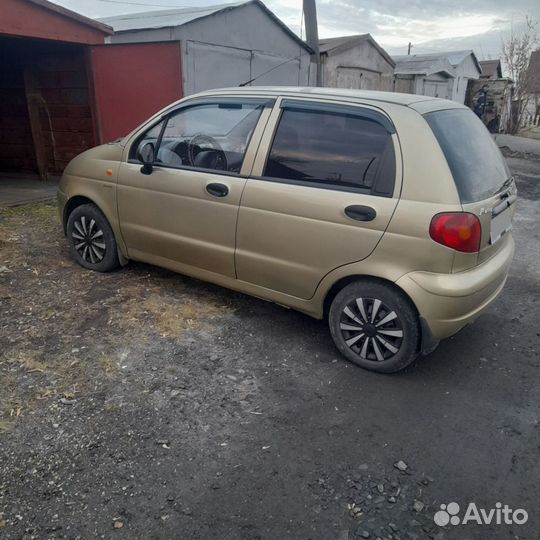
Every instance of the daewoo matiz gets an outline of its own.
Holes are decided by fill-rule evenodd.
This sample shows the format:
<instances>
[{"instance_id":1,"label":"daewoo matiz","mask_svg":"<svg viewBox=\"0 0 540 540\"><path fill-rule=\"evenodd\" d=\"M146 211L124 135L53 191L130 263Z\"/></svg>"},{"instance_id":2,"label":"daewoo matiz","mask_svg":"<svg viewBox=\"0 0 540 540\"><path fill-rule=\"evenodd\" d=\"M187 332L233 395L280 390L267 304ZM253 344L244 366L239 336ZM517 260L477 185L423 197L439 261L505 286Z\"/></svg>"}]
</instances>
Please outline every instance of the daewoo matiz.
<instances>
[{"instance_id":1,"label":"daewoo matiz","mask_svg":"<svg viewBox=\"0 0 540 540\"><path fill-rule=\"evenodd\" d=\"M416 95L315 88L272 88L259 87L207 91L168 106L123 139L91 149L76 157L66 168L58 190L59 211L74 259L85 268L108 272L131 259L150 263L260 297L328 321L335 344L345 357L364 368L386 373L400 370L475 319L502 290L515 249L510 230L516 202L516 187L504 160L483 124L470 110L455 102Z\"/></svg>"}]
</instances>

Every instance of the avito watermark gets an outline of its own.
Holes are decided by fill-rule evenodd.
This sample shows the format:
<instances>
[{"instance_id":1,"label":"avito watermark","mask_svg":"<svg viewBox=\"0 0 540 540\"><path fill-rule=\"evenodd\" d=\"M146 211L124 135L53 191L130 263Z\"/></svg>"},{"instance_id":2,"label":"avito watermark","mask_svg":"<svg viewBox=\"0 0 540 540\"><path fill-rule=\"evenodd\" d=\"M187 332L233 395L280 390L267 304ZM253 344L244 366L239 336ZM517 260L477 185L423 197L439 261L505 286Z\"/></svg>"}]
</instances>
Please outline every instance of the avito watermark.
<instances>
[{"instance_id":1,"label":"avito watermark","mask_svg":"<svg viewBox=\"0 0 540 540\"><path fill-rule=\"evenodd\" d=\"M513 524L522 525L528 521L528 514L526 510L519 508L514 510L507 505L499 502L495 503L495 508L488 509L478 508L474 502L470 502L467 507L463 517L460 517L460 505L454 501L449 503L440 505L440 510L435 513L434 518L435 523L440 526L453 525L460 525L475 524L480 525L499 524Z\"/></svg>"}]
</instances>

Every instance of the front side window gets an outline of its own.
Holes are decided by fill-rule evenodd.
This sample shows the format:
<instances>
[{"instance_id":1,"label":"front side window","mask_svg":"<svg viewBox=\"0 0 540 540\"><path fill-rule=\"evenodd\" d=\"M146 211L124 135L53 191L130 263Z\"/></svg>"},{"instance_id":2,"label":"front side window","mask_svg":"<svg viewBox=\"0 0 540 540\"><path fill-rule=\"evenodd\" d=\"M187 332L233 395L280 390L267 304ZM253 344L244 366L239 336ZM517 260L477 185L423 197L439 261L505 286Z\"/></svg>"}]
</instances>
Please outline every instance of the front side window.
<instances>
[{"instance_id":1,"label":"front side window","mask_svg":"<svg viewBox=\"0 0 540 540\"><path fill-rule=\"evenodd\" d=\"M136 159L138 150L147 142L154 142L156 150L155 165L181 168L186 167L239 173L251 136L266 102L259 100L252 100L245 102L224 100L218 103L205 103L189 106L172 113L137 139L132 147L130 159Z\"/></svg>"},{"instance_id":2,"label":"front side window","mask_svg":"<svg viewBox=\"0 0 540 540\"><path fill-rule=\"evenodd\" d=\"M135 142L130 149L129 160L137 160L139 152L143 147L147 143L152 143L156 149L156 147L164 124L164 120L162 120L144 133L143 135L139 136Z\"/></svg>"},{"instance_id":3,"label":"front side window","mask_svg":"<svg viewBox=\"0 0 540 540\"><path fill-rule=\"evenodd\" d=\"M360 114L320 109L307 110L305 109L285 108L282 113L265 169L264 177L287 180L294 182L307 182L316 185L350 189L391 196L395 179L395 159L391 135L385 127L372 118ZM383 192L376 189L384 186Z\"/></svg>"}]
</instances>

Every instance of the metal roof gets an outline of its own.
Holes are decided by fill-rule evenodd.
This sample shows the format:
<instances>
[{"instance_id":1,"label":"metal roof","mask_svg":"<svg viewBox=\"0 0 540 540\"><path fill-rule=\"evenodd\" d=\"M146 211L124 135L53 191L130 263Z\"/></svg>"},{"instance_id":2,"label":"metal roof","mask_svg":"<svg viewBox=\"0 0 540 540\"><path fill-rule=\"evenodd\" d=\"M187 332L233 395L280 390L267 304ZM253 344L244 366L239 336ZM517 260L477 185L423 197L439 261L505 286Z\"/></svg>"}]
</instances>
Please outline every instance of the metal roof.
<instances>
[{"instance_id":1,"label":"metal roof","mask_svg":"<svg viewBox=\"0 0 540 540\"><path fill-rule=\"evenodd\" d=\"M148 29L155 29L180 26L201 18L223 11L232 9L247 3L246 1L203 7L190 7L140 12L103 18L98 20L112 26L115 32Z\"/></svg>"},{"instance_id":2,"label":"metal roof","mask_svg":"<svg viewBox=\"0 0 540 540\"><path fill-rule=\"evenodd\" d=\"M393 56L396 66L394 72L397 75L420 75L429 76L435 74L441 73L449 78L455 78L454 70L452 65L446 57L437 57L430 55L403 55L403 56Z\"/></svg>"},{"instance_id":3,"label":"metal roof","mask_svg":"<svg viewBox=\"0 0 540 540\"><path fill-rule=\"evenodd\" d=\"M444 54L448 59L450 63L454 66L456 66L464 60L467 56L472 54L474 57L474 52L471 50L465 50L461 51L452 51L438 54Z\"/></svg>"},{"instance_id":4,"label":"metal roof","mask_svg":"<svg viewBox=\"0 0 540 540\"><path fill-rule=\"evenodd\" d=\"M408 55L392 56L396 63L404 61L408 59L428 60L441 60L445 59L454 67L460 64L467 56L471 56L478 70L479 74L481 74L482 70L473 50L463 50L461 51L452 51L432 53L418 54Z\"/></svg>"},{"instance_id":5,"label":"metal roof","mask_svg":"<svg viewBox=\"0 0 540 540\"><path fill-rule=\"evenodd\" d=\"M76 21L79 23L92 27L104 33L109 35L113 33L113 29L105 23L86 17L78 13L63 7L47 0L25 0L28 2L57 13L57 14Z\"/></svg>"},{"instance_id":6,"label":"metal roof","mask_svg":"<svg viewBox=\"0 0 540 540\"><path fill-rule=\"evenodd\" d=\"M331 38L319 39L319 51L322 53L330 51L340 47L344 45L348 45L352 46L358 42L364 41L368 38L369 34L361 34L357 35L353 35Z\"/></svg>"},{"instance_id":7,"label":"metal roof","mask_svg":"<svg viewBox=\"0 0 540 540\"><path fill-rule=\"evenodd\" d=\"M261 9L276 23L281 27L290 38L297 42L308 51L312 52L308 45L303 41L271 11L264 4L261 0L244 0L232 3L201 7L189 7L150 11L128 14L98 19L102 22L113 27L115 33L132 32L141 30L179 27L200 19L222 13L251 4L257 5Z\"/></svg>"},{"instance_id":8,"label":"metal roof","mask_svg":"<svg viewBox=\"0 0 540 540\"><path fill-rule=\"evenodd\" d=\"M328 54L351 48L358 44L366 41L370 42L387 61L390 65L394 66L394 61L390 55L378 44L372 36L369 34L363 34L344 36L333 38L319 39L319 50L321 54Z\"/></svg>"}]
</instances>

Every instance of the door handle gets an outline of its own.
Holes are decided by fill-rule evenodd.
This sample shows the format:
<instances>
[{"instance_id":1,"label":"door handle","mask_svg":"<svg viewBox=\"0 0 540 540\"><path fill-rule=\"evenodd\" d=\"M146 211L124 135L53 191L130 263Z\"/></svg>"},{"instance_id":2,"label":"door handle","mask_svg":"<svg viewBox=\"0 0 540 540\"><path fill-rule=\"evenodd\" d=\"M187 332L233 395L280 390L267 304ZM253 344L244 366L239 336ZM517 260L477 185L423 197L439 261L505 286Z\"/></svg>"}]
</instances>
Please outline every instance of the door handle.
<instances>
[{"instance_id":1,"label":"door handle","mask_svg":"<svg viewBox=\"0 0 540 540\"><path fill-rule=\"evenodd\" d=\"M229 192L229 188L225 184L217 183L210 183L206 185L206 191L211 195L215 197L223 197L227 196Z\"/></svg>"},{"instance_id":2,"label":"door handle","mask_svg":"<svg viewBox=\"0 0 540 540\"><path fill-rule=\"evenodd\" d=\"M351 205L346 207L344 211L347 216L352 219L359 221L371 221L375 219L376 215L376 211L372 207L360 205Z\"/></svg>"}]
</instances>

